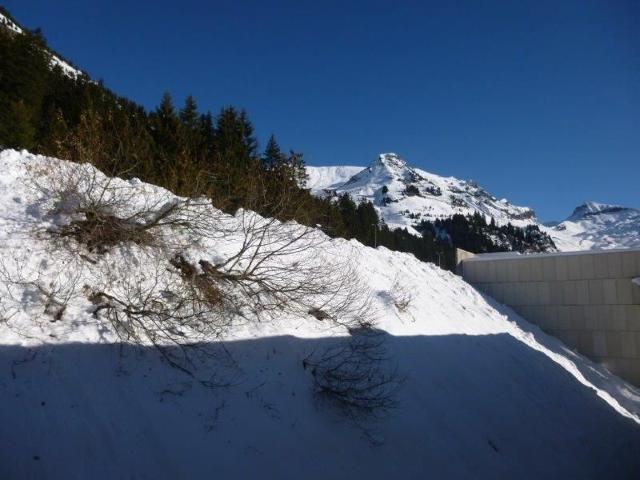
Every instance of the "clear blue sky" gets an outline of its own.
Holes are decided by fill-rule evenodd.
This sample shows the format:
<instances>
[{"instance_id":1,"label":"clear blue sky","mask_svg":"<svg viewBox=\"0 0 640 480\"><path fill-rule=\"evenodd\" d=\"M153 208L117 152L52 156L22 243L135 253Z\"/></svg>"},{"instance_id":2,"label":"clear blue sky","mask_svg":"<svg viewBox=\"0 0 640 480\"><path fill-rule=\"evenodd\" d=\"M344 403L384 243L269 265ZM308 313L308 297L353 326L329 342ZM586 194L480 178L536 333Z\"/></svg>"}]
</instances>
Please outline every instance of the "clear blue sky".
<instances>
[{"instance_id":1,"label":"clear blue sky","mask_svg":"<svg viewBox=\"0 0 640 480\"><path fill-rule=\"evenodd\" d=\"M191 92L202 108L216 111L224 104L246 107L262 141L273 131L284 147L303 151L309 165L366 164L379 152L395 151L415 165L435 173L474 179L494 194L534 208L542 220L563 219L578 204L588 199L640 207L640 1L597 0L428 2L424 1L221 1L15 0L2 3L27 28L41 27L51 46L115 91L152 108L167 89L179 104Z\"/></svg>"}]
</instances>

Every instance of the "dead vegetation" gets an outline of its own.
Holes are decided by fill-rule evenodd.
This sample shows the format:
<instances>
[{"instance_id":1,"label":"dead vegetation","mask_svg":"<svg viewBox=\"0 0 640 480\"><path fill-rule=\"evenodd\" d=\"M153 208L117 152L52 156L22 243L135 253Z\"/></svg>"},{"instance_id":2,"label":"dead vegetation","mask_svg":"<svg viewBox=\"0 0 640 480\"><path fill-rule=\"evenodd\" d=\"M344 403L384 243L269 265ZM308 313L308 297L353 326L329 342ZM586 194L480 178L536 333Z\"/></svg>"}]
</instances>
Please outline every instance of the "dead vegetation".
<instances>
[{"instance_id":1,"label":"dead vegetation","mask_svg":"<svg viewBox=\"0 0 640 480\"><path fill-rule=\"evenodd\" d=\"M406 312L410 306L413 300L413 296L409 289L402 284L398 278L396 278L393 283L391 288L389 292L389 296L397 310L402 313Z\"/></svg>"},{"instance_id":2,"label":"dead vegetation","mask_svg":"<svg viewBox=\"0 0 640 480\"><path fill-rule=\"evenodd\" d=\"M52 276L47 276L44 272L47 265L41 264L34 269L26 268L28 260L25 256L8 260L0 259L0 309L5 320L12 317L19 310L24 307L31 309L36 308L49 322L56 322L63 319L69 303L76 293L76 287L81 275L81 269L74 269L57 272Z\"/></svg>"},{"instance_id":3,"label":"dead vegetation","mask_svg":"<svg viewBox=\"0 0 640 480\"><path fill-rule=\"evenodd\" d=\"M40 201L39 212L46 225L44 242L53 245L50 254L73 259L63 265L76 273L72 281L47 283L43 274L32 279L4 277L5 284L37 290L44 313L54 321L63 321L70 299L80 297L95 318L107 321L116 337L127 343L154 346L168 363L211 387L221 383L202 379L198 373L199 360L212 356L206 345L218 342L239 323L275 321L281 316L314 318L328 328L345 327L352 338L304 361L312 373L316 392L352 418L392 409L398 376L388 368L383 335L374 331L375 313L368 288L361 282L351 260L332 251L328 237L314 229L291 222L281 222L241 209L232 217L215 210L206 199L178 198L163 190L137 182L108 178L87 164L57 164L32 171L33 188ZM394 286L396 308L407 308L410 298ZM111 250L122 245L117 255Z\"/></svg>"},{"instance_id":4,"label":"dead vegetation","mask_svg":"<svg viewBox=\"0 0 640 480\"><path fill-rule=\"evenodd\" d=\"M150 246L179 248L185 246L175 244L179 236L167 234L179 231L185 236L218 237L225 234L216 223L220 214L211 208L210 202L203 198L179 198L164 190L157 188L148 192L149 186L142 186L135 180L127 181L117 178L106 177L89 164L69 164L43 165L32 169L30 177L32 190L43 200L40 206L43 217L53 223L46 232L62 240L61 244L68 248L81 247L92 253L103 254L118 244L134 243L143 246Z\"/></svg>"}]
</instances>

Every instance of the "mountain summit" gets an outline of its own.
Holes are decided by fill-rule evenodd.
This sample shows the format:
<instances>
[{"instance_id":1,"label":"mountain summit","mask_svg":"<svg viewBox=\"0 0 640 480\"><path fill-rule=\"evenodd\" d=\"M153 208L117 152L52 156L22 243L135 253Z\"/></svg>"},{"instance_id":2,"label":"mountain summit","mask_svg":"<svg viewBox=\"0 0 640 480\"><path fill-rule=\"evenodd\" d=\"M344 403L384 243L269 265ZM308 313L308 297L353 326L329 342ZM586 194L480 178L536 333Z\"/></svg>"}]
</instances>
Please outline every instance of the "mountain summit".
<instances>
[{"instance_id":1,"label":"mountain summit","mask_svg":"<svg viewBox=\"0 0 640 480\"><path fill-rule=\"evenodd\" d=\"M607 249L640 247L640 210L622 206L589 201L575 208L573 212L566 220L545 229L555 242L559 249L566 250Z\"/></svg>"},{"instance_id":2,"label":"mountain summit","mask_svg":"<svg viewBox=\"0 0 640 480\"><path fill-rule=\"evenodd\" d=\"M527 207L513 205L505 199L499 200L474 182L436 175L411 166L396 153L382 153L368 166L362 169L345 181L335 181L345 167L306 167L314 193L328 195L348 193L355 201L370 201L388 225L393 228L403 227L413 232L416 224L423 220L433 221L451 217L456 214L469 215L479 213L501 225L511 224L522 227L538 223L533 210ZM335 175L330 175L333 168Z\"/></svg>"}]
</instances>

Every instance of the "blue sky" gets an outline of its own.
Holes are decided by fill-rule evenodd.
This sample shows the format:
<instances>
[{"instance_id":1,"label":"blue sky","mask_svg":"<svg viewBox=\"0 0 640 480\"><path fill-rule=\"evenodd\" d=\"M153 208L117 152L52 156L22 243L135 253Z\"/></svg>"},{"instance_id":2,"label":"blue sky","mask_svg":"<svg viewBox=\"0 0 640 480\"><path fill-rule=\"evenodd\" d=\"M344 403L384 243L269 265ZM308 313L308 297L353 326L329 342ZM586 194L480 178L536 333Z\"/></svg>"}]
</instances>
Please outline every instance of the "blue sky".
<instances>
[{"instance_id":1,"label":"blue sky","mask_svg":"<svg viewBox=\"0 0 640 480\"><path fill-rule=\"evenodd\" d=\"M640 1L577 0L516 2L338 1L117 1L13 0L2 3L26 28L41 27L51 46L118 93L152 108L167 89L179 105L188 93L194 94L201 108L215 111L228 103L247 108L262 142L273 132L284 147L302 151L310 165L348 164L365 165L380 152L395 151L414 165L435 173L473 179L497 196L534 208L542 220L564 219L578 203L589 200L640 207Z\"/></svg>"}]
</instances>

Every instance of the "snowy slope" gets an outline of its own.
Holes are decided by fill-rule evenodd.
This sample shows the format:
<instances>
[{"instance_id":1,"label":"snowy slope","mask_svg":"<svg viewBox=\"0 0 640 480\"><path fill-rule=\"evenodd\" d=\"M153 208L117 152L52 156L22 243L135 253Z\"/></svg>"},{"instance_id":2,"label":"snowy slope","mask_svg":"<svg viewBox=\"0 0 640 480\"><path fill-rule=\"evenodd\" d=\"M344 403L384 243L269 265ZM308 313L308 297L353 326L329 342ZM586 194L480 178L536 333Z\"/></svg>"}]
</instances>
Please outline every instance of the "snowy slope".
<instances>
[{"instance_id":1,"label":"snowy slope","mask_svg":"<svg viewBox=\"0 0 640 480\"><path fill-rule=\"evenodd\" d=\"M319 167L307 166L306 170L308 177L305 188L309 188L313 194L322 194L325 189L331 190L336 188L364 169L364 167L352 166L341 166Z\"/></svg>"},{"instance_id":2,"label":"snowy slope","mask_svg":"<svg viewBox=\"0 0 640 480\"><path fill-rule=\"evenodd\" d=\"M17 24L7 17L0 12L0 25L14 32L19 34L23 32L23 31Z\"/></svg>"},{"instance_id":3,"label":"snowy slope","mask_svg":"<svg viewBox=\"0 0 640 480\"><path fill-rule=\"evenodd\" d=\"M53 68L57 66L61 68L64 74L72 78L77 78L84 75L82 71L72 66L54 53L50 51L47 51L50 57L50 67ZM23 34L24 30L20 26L4 15L0 12L0 27L4 27L17 34Z\"/></svg>"},{"instance_id":4,"label":"snowy slope","mask_svg":"<svg viewBox=\"0 0 640 480\"><path fill-rule=\"evenodd\" d=\"M607 249L640 247L640 210L631 208L594 202L588 202L577 207L567 219L556 225L551 225L543 228L552 238L560 250L567 251L574 250Z\"/></svg>"},{"instance_id":5,"label":"snowy slope","mask_svg":"<svg viewBox=\"0 0 640 480\"><path fill-rule=\"evenodd\" d=\"M8 283L7 278L28 277L49 288L68 278L75 279L79 289L97 284L104 269L109 269L112 289L150 273L148 247L122 244L101 257L63 258L45 232L61 220L46 213L47 193L33 188L33 176L69 168L66 162L9 150L0 152L0 246L2 253L0 352L0 478L40 479L53 478L342 478L636 478L640 473L640 392L478 292L460 278L406 254L315 234L324 243L284 260L297 265L318 257L320 262L350 261L352 283L361 282L372 295L368 315L385 334L389 360L405 380L398 392L398 406L382 418L349 419L313 394L310 372L304 368L304 358L350 337L348 331L306 315L283 314L260 324L240 317L231 330L209 346L219 349L221 357L203 359L198 371L230 385L209 389L162 361L154 347L121 344L111 326L101 315L92 315L92 303L83 295L72 295L62 318L55 321L46 313L31 282ZM192 239L186 253L191 258L226 258L236 250L241 239L231 228L224 237ZM172 199L168 191L136 181L115 181L116 187L135 191L139 202ZM240 228L241 211L234 218L210 209L222 223ZM407 309L396 308L397 291L411 292ZM164 233L178 243L182 234L170 229ZM291 223L292 236L299 227Z\"/></svg>"},{"instance_id":6,"label":"snowy slope","mask_svg":"<svg viewBox=\"0 0 640 480\"><path fill-rule=\"evenodd\" d=\"M464 214L481 213L494 219L499 225L511 223L519 227L536 223L535 213L529 208L512 205L505 199L499 200L473 182L461 180L451 177L443 177L409 166L407 162L394 153L381 154L374 162L345 181L341 167L310 167L310 177L315 178L313 192L322 194L322 189L329 189L339 194L348 193L355 201L366 200L371 201L385 222L392 227L404 227L415 232L412 227L421 220L432 220L449 217L457 213ZM321 174L315 173L320 169Z\"/></svg>"}]
</instances>

